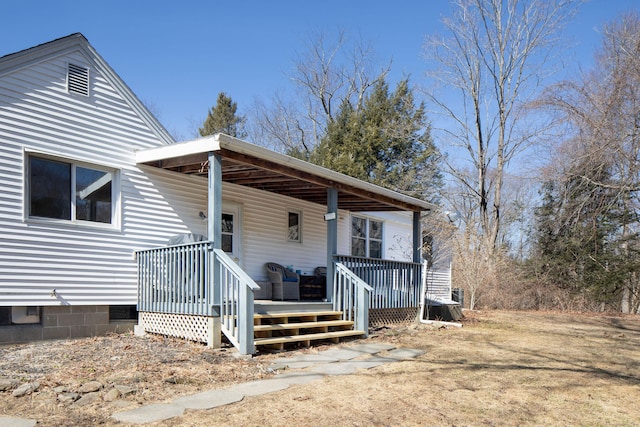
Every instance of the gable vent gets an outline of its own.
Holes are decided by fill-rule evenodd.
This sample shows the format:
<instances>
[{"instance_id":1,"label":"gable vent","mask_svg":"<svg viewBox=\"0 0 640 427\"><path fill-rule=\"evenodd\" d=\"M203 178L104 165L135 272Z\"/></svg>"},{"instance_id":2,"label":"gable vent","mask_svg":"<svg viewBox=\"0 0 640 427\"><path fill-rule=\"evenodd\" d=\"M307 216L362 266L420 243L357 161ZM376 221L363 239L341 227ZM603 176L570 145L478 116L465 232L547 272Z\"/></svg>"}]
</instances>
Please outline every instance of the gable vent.
<instances>
[{"instance_id":1,"label":"gable vent","mask_svg":"<svg viewBox=\"0 0 640 427\"><path fill-rule=\"evenodd\" d=\"M69 93L74 93L86 96L89 96L89 70L88 68L69 63L68 65L67 84Z\"/></svg>"}]
</instances>

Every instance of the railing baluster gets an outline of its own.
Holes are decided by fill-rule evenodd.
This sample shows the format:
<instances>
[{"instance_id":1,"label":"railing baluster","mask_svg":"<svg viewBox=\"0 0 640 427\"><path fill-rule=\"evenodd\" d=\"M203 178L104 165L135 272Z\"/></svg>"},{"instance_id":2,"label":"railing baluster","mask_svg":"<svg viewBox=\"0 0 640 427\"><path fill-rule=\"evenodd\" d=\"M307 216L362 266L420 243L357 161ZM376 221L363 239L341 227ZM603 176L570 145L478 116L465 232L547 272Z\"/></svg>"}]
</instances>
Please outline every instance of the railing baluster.
<instances>
[{"instance_id":1,"label":"railing baluster","mask_svg":"<svg viewBox=\"0 0 640 427\"><path fill-rule=\"evenodd\" d=\"M422 268L420 263L407 262L392 260L384 260L342 255L336 255L334 258L335 262L341 263L359 278L372 287L369 297L370 308L388 308L419 307L420 303ZM335 290L339 288L338 283Z\"/></svg>"},{"instance_id":2,"label":"railing baluster","mask_svg":"<svg viewBox=\"0 0 640 427\"><path fill-rule=\"evenodd\" d=\"M138 311L144 311L185 314L210 315L210 309L212 302L208 288L209 267L210 261L208 252L209 242L198 242L198 243L153 249L136 252L138 270Z\"/></svg>"}]
</instances>

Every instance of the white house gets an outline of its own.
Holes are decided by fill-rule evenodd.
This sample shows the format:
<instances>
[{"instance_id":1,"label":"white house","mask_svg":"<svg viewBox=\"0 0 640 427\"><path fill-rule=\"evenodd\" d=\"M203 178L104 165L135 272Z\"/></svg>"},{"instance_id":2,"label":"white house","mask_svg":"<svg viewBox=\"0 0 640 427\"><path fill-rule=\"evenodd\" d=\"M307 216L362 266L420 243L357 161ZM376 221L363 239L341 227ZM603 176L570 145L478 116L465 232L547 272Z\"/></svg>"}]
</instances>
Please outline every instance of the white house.
<instances>
[{"instance_id":1,"label":"white house","mask_svg":"<svg viewBox=\"0 0 640 427\"><path fill-rule=\"evenodd\" d=\"M152 266L156 252L168 256L186 256L161 252L172 243L205 241L206 274L198 285L208 293L197 296L207 304L206 313L182 312L167 299L161 309L173 315L222 316L225 302L247 292L265 298L265 286L272 286L264 264L275 262L309 277L320 267L328 269L323 299L336 300L334 282L351 274L336 272L344 267L362 268L367 260L377 260L375 271L385 271L387 288L374 291L370 300L398 301L416 290L401 290L397 281L404 274L414 275L414 266L404 272L404 264L419 263L420 213L432 208L428 203L223 135L177 143L81 34L74 34L0 58L0 343L96 335L132 327L144 305L156 298L144 293L175 285L166 281L172 265ZM220 270L244 284L239 288L220 288ZM157 271L162 271L163 284L153 282ZM191 248L189 244L171 247Z\"/></svg>"}]
</instances>

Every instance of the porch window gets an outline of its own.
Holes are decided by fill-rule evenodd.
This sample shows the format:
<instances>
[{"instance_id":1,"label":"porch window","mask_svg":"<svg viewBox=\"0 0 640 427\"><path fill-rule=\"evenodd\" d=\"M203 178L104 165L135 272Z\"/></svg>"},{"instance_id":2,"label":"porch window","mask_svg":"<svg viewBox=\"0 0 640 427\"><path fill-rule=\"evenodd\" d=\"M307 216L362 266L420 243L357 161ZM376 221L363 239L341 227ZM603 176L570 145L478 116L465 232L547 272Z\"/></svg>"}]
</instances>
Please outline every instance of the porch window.
<instances>
[{"instance_id":1,"label":"porch window","mask_svg":"<svg viewBox=\"0 0 640 427\"><path fill-rule=\"evenodd\" d=\"M72 221L84 221L92 223L114 224L114 195L113 191L114 171L47 158L30 156L28 164L28 216L32 218L43 218Z\"/></svg>"},{"instance_id":2,"label":"porch window","mask_svg":"<svg viewBox=\"0 0 640 427\"><path fill-rule=\"evenodd\" d=\"M301 211L289 210L288 213L288 236L287 238L288 242L301 243L302 241L302 230Z\"/></svg>"},{"instance_id":3,"label":"porch window","mask_svg":"<svg viewBox=\"0 0 640 427\"><path fill-rule=\"evenodd\" d=\"M352 216L351 227L351 256L358 256L381 259L382 255L383 240L382 235L383 223L384 222L364 217Z\"/></svg>"},{"instance_id":4,"label":"porch window","mask_svg":"<svg viewBox=\"0 0 640 427\"><path fill-rule=\"evenodd\" d=\"M227 253L230 254L234 253L234 244L233 240L234 232L234 214L222 213L222 223L221 242L222 250Z\"/></svg>"}]
</instances>

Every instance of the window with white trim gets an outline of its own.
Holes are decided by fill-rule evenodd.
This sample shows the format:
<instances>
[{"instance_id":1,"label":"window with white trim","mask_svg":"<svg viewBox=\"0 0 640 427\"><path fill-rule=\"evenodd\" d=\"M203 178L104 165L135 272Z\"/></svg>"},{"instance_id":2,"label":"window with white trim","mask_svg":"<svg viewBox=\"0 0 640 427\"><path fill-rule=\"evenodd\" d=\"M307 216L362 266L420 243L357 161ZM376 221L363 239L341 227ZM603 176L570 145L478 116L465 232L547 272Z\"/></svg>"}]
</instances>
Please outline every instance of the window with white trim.
<instances>
[{"instance_id":1,"label":"window with white trim","mask_svg":"<svg viewBox=\"0 0 640 427\"><path fill-rule=\"evenodd\" d=\"M381 259L383 255L382 251L383 245L383 222L375 219L357 216L351 216L351 256L358 256Z\"/></svg>"},{"instance_id":2,"label":"window with white trim","mask_svg":"<svg viewBox=\"0 0 640 427\"><path fill-rule=\"evenodd\" d=\"M288 242L298 243L302 243L302 212L295 210L288 210L287 221L288 219L287 238Z\"/></svg>"},{"instance_id":3,"label":"window with white trim","mask_svg":"<svg viewBox=\"0 0 640 427\"><path fill-rule=\"evenodd\" d=\"M115 171L104 168L31 155L28 159L28 169L27 173L28 187L27 209L29 218L50 219L93 223L114 224L114 209L115 203L113 183L115 175Z\"/></svg>"}]
</instances>

